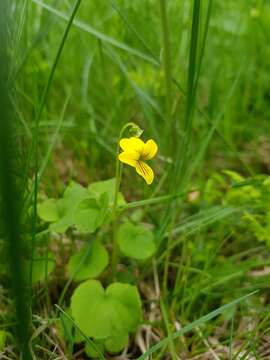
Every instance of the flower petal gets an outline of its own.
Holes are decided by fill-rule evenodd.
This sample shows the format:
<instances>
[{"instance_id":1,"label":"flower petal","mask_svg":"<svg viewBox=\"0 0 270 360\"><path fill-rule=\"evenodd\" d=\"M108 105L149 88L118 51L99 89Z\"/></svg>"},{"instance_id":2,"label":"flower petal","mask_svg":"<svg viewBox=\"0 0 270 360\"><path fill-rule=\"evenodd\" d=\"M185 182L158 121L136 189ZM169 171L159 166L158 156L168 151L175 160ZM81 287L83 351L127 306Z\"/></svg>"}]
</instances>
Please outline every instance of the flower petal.
<instances>
[{"instance_id":1,"label":"flower petal","mask_svg":"<svg viewBox=\"0 0 270 360\"><path fill-rule=\"evenodd\" d=\"M141 153L142 152L145 145L143 141L140 139L136 137L132 137L130 138L125 138L121 139L119 144L122 149L122 150L130 152L135 151L139 153Z\"/></svg>"},{"instance_id":2,"label":"flower petal","mask_svg":"<svg viewBox=\"0 0 270 360\"><path fill-rule=\"evenodd\" d=\"M153 158L156 154L158 150L158 147L156 143L152 138L145 143L142 154L142 158L145 160L148 160Z\"/></svg>"},{"instance_id":3,"label":"flower petal","mask_svg":"<svg viewBox=\"0 0 270 360\"><path fill-rule=\"evenodd\" d=\"M136 167L138 160L140 156L140 154L138 152L134 151L123 151L123 152L119 154L118 159L122 162L131 166Z\"/></svg>"},{"instance_id":4,"label":"flower petal","mask_svg":"<svg viewBox=\"0 0 270 360\"><path fill-rule=\"evenodd\" d=\"M150 166L148 166L145 162L139 161L137 161L135 168L136 168L136 172L143 177L148 185L150 185L153 181L154 177L154 173Z\"/></svg>"}]
</instances>

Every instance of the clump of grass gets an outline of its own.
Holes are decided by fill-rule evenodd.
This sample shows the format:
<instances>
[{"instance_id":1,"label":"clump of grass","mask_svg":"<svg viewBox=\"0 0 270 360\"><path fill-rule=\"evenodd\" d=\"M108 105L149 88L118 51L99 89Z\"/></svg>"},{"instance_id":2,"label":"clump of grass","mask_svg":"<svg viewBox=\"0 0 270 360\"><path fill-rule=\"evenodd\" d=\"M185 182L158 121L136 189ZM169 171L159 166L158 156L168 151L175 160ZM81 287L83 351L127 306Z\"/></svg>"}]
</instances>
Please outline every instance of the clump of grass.
<instances>
[{"instance_id":1,"label":"clump of grass","mask_svg":"<svg viewBox=\"0 0 270 360\"><path fill-rule=\"evenodd\" d=\"M23 263L23 253L21 219L21 212L22 200L19 186L20 182L16 177L18 160L15 158L20 155L15 150L15 146L14 135L16 134L15 115L10 99L14 90L13 84L9 84L9 75L12 70L13 61L10 55L13 43L14 25L12 21L11 4L7 1L2 1L0 5L0 40L1 44L0 55L0 65L1 69L0 80L0 96L1 118L0 147L0 179L1 219L2 217L1 227L7 251L7 260L8 271L10 275L10 284L11 296L14 302L14 310L13 319L15 326L18 344L21 353L22 359L31 359L30 344L31 319L30 314L31 310L29 306L30 294Z\"/></svg>"}]
</instances>

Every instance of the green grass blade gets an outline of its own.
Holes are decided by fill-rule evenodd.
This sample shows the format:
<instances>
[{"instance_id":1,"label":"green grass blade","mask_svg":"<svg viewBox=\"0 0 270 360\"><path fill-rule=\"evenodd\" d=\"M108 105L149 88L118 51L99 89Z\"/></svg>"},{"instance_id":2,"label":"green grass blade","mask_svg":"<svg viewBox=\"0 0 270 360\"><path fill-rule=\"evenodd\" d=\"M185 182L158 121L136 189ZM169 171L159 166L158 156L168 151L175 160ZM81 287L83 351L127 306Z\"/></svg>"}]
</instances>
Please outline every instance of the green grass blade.
<instances>
[{"instance_id":1,"label":"green grass blade","mask_svg":"<svg viewBox=\"0 0 270 360\"><path fill-rule=\"evenodd\" d=\"M88 246L88 247L85 252L74 271L70 276L67 281L60 295L58 303L60 307L62 304L64 300L66 294L74 278L80 270L88 256L89 256L92 250L93 241L89 241Z\"/></svg>"},{"instance_id":2,"label":"green grass blade","mask_svg":"<svg viewBox=\"0 0 270 360\"><path fill-rule=\"evenodd\" d=\"M172 79L171 58L170 39L170 35L168 19L168 2L165 0L160 0L160 10L162 27L163 41L163 59L162 63L165 76L166 98L166 118L167 126L165 126L165 129L170 129L169 133L165 134L165 136L169 136L172 140L170 144L171 145L170 154L172 154L175 148L176 142L176 128L174 123L172 123Z\"/></svg>"},{"instance_id":3,"label":"green grass blade","mask_svg":"<svg viewBox=\"0 0 270 360\"><path fill-rule=\"evenodd\" d=\"M170 353L172 357L172 360L176 360L177 358L177 356L174 344L172 337L171 325L169 321L169 316L166 304L161 299L160 304L160 305L162 316L163 317L167 332L169 341L168 346L169 344Z\"/></svg>"},{"instance_id":4,"label":"green grass blade","mask_svg":"<svg viewBox=\"0 0 270 360\"><path fill-rule=\"evenodd\" d=\"M49 161L54 148L59 134L61 129L66 111L71 94L70 93L65 101L59 120L54 133L53 134L51 138L51 140L46 153L44 157L44 159L38 172L38 180L39 182L46 168Z\"/></svg>"},{"instance_id":5,"label":"green grass blade","mask_svg":"<svg viewBox=\"0 0 270 360\"><path fill-rule=\"evenodd\" d=\"M191 166L190 166L189 170L189 174L188 178L190 178L202 160L208 146L213 136L216 131L218 126L224 115L228 106L229 106L231 98L232 98L237 85L241 75L242 69L243 68L241 68L236 77L236 78L233 83L224 102L224 106L223 107L205 136L204 135L204 139L200 145L196 155L192 160Z\"/></svg>"},{"instance_id":6,"label":"green grass blade","mask_svg":"<svg viewBox=\"0 0 270 360\"><path fill-rule=\"evenodd\" d=\"M119 207L119 211L123 211L129 209L145 206L152 205L157 205L161 204L165 202L171 201L179 198L185 194L183 193L179 193L181 194L171 195L166 195L148 199L137 201L131 202L124 205L122 205Z\"/></svg>"},{"instance_id":7,"label":"green grass blade","mask_svg":"<svg viewBox=\"0 0 270 360\"><path fill-rule=\"evenodd\" d=\"M215 121L214 121L203 111L197 106L196 107L196 111L207 121L208 125L212 127L217 135L222 141L230 151L233 155L247 172L248 174L253 175L254 173L252 169L250 167L243 159L239 154L232 144L228 141L218 128L215 125ZM187 93L183 88L182 86L174 77L173 82L177 88L181 91L186 98L187 94Z\"/></svg>"},{"instance_id":8,"label":"green grass blade","mask_svg":"<svg viewBox=\"0 0 270 360\"><path fill-rule=\"evenodd\" d=\"M83 21L76 20L73 25L100 40L114 46L115 47L125 51L130 54L134 55L155 65L158 65L156 60L154 58L147 55L109 36L105 35L105 34L82 22ZM31 1L42 7L51 13L64 20L68 21L69 16L63 13L59 11L51 6L39 0L33 0Z\"/></svg>"},{"instance_id":9,"label":"green grass blade","mask_svg":"<svg viewBox=\"0 0 270 360\"><path fill-rule=\"evenodd\" d=\"M199 80L199 76L201 71L202 62L204 55L206 43L209 27L210 20L211 16L212 6L212 0L209 0L208 2L206 18L204 30L202 38L202 42L199 56L198 57L198 61L196 78L195 82L197 87L197 85Z\"/></svg>"},{"instance_id":10,"label":"green grass blade","mask_svg":"<svg viewBox=\"0 0 270 360\"><path fill-rule=\"evenodd\" d=\"M141 89L131 78L129 75L128 70L115 51L106 47L106 53L115 63L119 68L123 74L127 79L130 85L134 91L141 105L145 115L151 126L151 129L155 138L159 137L158 131L155 125L155 119L152 113L152 110L161 117L164 117L158 103L146 92Z\"/></svg>"},{"instance_id":11,"label":"green grass blade","mask_svg":"<svg viewBox=\"0 0 270 360\"><path fill-rule=\"evenodd\" d=\"M233 306L235 306L239 304L257 293L258 293L258 290L257 290L241 297L227 304L222 306L202 317L187 325L180 330L176 332L174 332L171 336L171 339L176 339L181 336L188 332L192 331L194 328L199 326L223 313L228 309ZM153 346L137 359L138 360L143 360L145 359L152 354L163 347L169 344L170 340L170 338L166 337L158 343Z\"/></svg>"},{"instance_id":12,"label":"green grass blade","mask_svg":"<svg viewBox=\"0 0 270 360\"><path fill-rule=\"evenodd\" d=\"M186 180L186 171L188 159L190 151L190 146L192 133L193 119L194 112L196 105L196 95L199 75L198 70L198 61L198 43L200 24L200 18L201 0L194 0L193 5L193 14L190 45L189 59L188 74L186 107L184 119L183 130L184 135L182 139L181 144L177 150L177 154L175 159L175 163L177 164L175 171L175 180L173 184L174 189L179 188L180 182L183 186Z\"/></svg>"},{"instance_id":13,"label":"green grass blade","mask_svg":"<svg viewBox=\"0 0 270 360\"><path fill-rule=\"evenodd\" d=\"M121 9L121 8L116 5L115 1L111 0L110 0L111 4L114 9L119 15L123 21L127 26L129 29L141 43L143 46L156 62L159 63L159 60L149 46L145 41L144 39L135 28Z\"/></svg>"},{"instance_id":14,"label":"green grass blade","mask_svg":"<svg viewBox=\"0 0 270 360\"><path fill-rule=\"evenodd\" d=\"M187 219L184 223L180 225L175 227L171 230L171 235L176 235L182 233L186 237L191 235L199 231L205 227L210 225L225 218L230 216L241 209L225 207L217 206L210 209L208 209ZM171 251L185 240L181 237L171 241L171 243L167 245L167 250ZM165 255L164 253L160 255L157 261L159 263L164 259ZM169 231L163 236L167 237L170 235Z\"/></svg>"},{"instance_id":15,"label":"green grass blade","mask_svg":"<svg viewBox=\"0 0 270 360\"><path fill-rule=\"evenodd\" d=\"M91 347L92 348L94 348L98 355L100 360L105 360L104 356L103 355L100 351L100 350L92 340L81 330L72 318L72 317L67 314L61 307L56 304L57 305L55 305L58 310L71 322L78 332Z\"/></svg>"},{"instance_id":16,"label":"green grass blade","mask_svg":"<svg viewBox=\"0 0 270 360\"><path fill-rule=\"evenodd\" d=\"M173 160L174 166L172 169L170 188L170 192L173 194L184 191L186 187L187 179L188 160L190 152L190 148L192 132L194 111L196 107L196 94L197 90L196 75L198 79L199 74L197 69L198 55L197 56L198 48L198 42L200 26L200 18L201 0L194 0L193 5L193 10L191 34L189 56L188 72L187 91L186 105L183 128L183 135L176 150L175 149L176 155ZM173 221L175 212L175 206L167 208L167 209L157 234L157 242L160 248L162 246L165 238L163 235L169 225ZM168 245L166 259L167 267L170 256L170 251ZM169 236L169 243L172 238ZM165 279L163 283L167 282Z\"/></svg>"}]
</instances>

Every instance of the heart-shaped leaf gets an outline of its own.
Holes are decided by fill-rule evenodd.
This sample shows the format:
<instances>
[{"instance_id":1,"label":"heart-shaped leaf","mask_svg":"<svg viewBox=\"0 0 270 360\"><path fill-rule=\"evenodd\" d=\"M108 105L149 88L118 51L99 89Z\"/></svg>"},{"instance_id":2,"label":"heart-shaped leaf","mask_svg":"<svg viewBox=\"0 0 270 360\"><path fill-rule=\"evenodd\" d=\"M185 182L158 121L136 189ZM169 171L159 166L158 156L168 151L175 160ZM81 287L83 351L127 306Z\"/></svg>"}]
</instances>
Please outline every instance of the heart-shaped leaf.
<instances>
[{"instance_id":1,"label":"heart-shaped leaf","mask_svg":"<svg viewBox=\"0 0 270 360\"><path fill-rule=\"evenodd\" d=\"M47 222L54 222L58 220L59 220L60 215L59 213L59 209L57 205L57 200L55 199L48 199L43 202L43 203L40 204L39 203L37 208L39 217L43 220Z\"/></svg>"},{"instance_id":2,"label":"heart-shaped leaf","mask_svg":"<svg viewBox=\"0 0 270 360\"><path fill-rule=\"evenodd\" d=\"M79 231L87 233L93 233L105 220L107 214L108 208L108 194L104 193L99 200L90 197L82 200L78 205L75 211L74 215L74 219L75 225Z\"/></svg>"},{"instance_id":3,"label":"heart-shaped leaf","mask_svg":"<svg viewBox=\"0 0 270 360\"><path fill-rule=\"evenodd\" d=\"M50 229L53 231L61 233L65 232L69 227L74 225L74 212L77 206L81 201L89 196L89 191L85 188L79 184L75 182L71 182L66 188L62 199L57 200L53 199L49 199L42 203L38 205L38 213L41 219L47 222L51 222Z\"/></svg>"},{"instance_id":4,"label":"heart-shaped leaf","mask_svg":"<svg viewBox=\"0 0 270 360\"><path fill-rule=\"evenodd\" d=\"M103 245L99 241L94 241L82 247L80 251L72 256L69 261L68 268L69 273L73 280L77 281L81 281L89 278L93 278L99 276L108 264L109 259L107 251Z\"/></svg>"},{"instance_id":5,"label":"heart-shaped leaf","mask_svg":"<svg viewBox=\"0 0 270 360\"><path fill-rule=\"evenodd\" d=\"M120 249L123 254L131 258L138 260L144 260L152 256L156 249L153 232L149 229L141 225L135 225L130 222L126 222L120 226L118 231L117 238Z\"/></svg>"},{"instance_id":6,"label":"heart-shaped leaf","mask_svg":"<svg viewBox=\"0 0 270 360\"><path fill-rule=\"evenodd\" d=\"M94 346L89 343L88 342L85 346L85 351L88 357L89 356L91 358L97 358L100 356L94 347ZM96 346L100 351L102 354L104 351L104 342L101 340L96 340L95 343Z\"/></svg>"},{"instance_id":7,"label":"heart-shaped leaf","mask_svg":"<svg viewBox=\"0 0 270 360\"><path fill-rule=\"evenodd\" d=\"M105 290L99 281L95 280L88 280L77 287L71 299L71 308L73 317L76 323L86 335L95 339L104 339L115 336L128 333L135 330L141 319L141 304L139 295L136 287L132 285L119 283L113 283Z\"/></svg>"},{"instance_id":8,"label":"heart-shaped leaf","mask_svg":"<svg viewBox=\"0 0 270 360\"><path fill-rule=\"evenodd\" d=\"M108 195L109 205L110 206L112 206L114 199L116 181L115 177L111 179L105 180L97 182L91 183L88 187L89 192L95 196L97 198L99 198L102 194L106 193ZM126 203L122 194L119 191L118 198L118 205L123 205Z\"/></svg>"},{"instance_id":9,"label":"heart-shaped leaf","mask_svg":"<svg viewBox=\"0 0 270 360\"><path fill-rule=\"evenodd\" d=\"M128 344L129 338L128 334L126 333L122 334L120 334L117 336L111 337L105 340L105 347L109 352L113 353L117 353L124 349Z\"/></svg>"}]
</instances>

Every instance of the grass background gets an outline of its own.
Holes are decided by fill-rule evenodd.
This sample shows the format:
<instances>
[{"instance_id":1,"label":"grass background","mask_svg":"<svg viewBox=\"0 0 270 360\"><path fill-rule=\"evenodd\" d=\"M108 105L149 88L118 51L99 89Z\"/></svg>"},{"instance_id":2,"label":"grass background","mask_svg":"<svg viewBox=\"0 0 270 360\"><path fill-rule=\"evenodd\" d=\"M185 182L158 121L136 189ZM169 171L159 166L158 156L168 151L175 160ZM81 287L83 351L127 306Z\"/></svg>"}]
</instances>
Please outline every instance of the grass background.
<instances>
[{"instance_id":1,"label":"grass background","mask_svg":"<svg viewBox=\"0 0 270 360\"><path fill-rule=\"evenodd\" d=\"M143 207L141 217L145 223L153 224L160 249L154 261L136 267L137 283L143 295L145 320L151 322L158 341L217 308L256 289L260 292L217 318L201 324L175 342L163 347L152 358L211 359L268 359L268 354L269 246L239 225L240 217L231 208L223 208L227 185L223 185L224 195L216 195L211 183L226 169L234 170L246 177L269 173L270 164L269 123L270 65L270 5L268 1L228 1L102 0L82 1L71 26L73 1L26 0L11 3L10 37L8 47L11 64L8 80L15 88L6 102L14 114L14 127L11 131L14 151L16 180L21 197L23 218L20 233L35 246L40 228L35 212L37 202L41 199L60 196L70 180L75 180L84 185L114 176L114 156L119 131L126 122L133 121L144 130L143 138L154 138L159 146L159 155L153 166L156 174L154 185L147 187L140 178L134 178L129 168L125 168L121 188L128 201L137 201L157 196L184 193L181 199ZM53 333L54 308L49 305L58 302L60 290L65 282L61 271L56 271L46 286L41 284L33 289L32 314L32 341L40 359L65 358L65 346ZM14 320L9 309L10 296L6 292L8 280L3 274L1 325L6 330ZM59 246L59 239L48 239L48 246L56 252L59 269L63 264L62 255L70 250ZM134 359L144 351L141 343L132 339L130 346ZM8 358L18 358L11 340L5 352ZM160 291L166 295L157 310L156 302ZM79 352L76 358L84 358Z\"/></svg>"}]
</instances>

